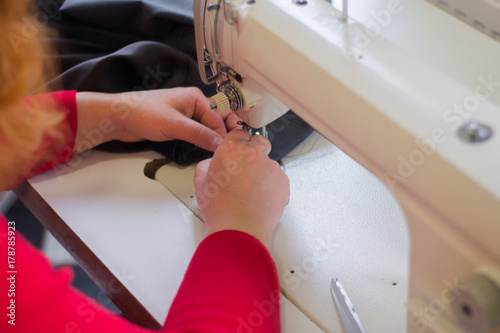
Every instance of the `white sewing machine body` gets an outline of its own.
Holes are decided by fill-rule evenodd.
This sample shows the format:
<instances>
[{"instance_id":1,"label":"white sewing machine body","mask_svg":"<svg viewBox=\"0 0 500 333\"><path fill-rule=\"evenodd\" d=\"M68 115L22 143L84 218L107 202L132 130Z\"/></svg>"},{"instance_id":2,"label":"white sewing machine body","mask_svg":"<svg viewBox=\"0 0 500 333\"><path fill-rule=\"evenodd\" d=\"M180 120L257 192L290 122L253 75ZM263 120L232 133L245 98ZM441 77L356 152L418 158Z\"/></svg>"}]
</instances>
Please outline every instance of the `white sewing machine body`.
<instances>
[{"instance_id":1,"label":"white sewing machine body","mask_svg":"<svg viewBox=\"0 0 500 333\"><path fill-rule=\"evenodd\" d=\"M222 77L213 77L224 85L233 84L241 95L239 114L251 127L262 127L290 108L320 133L387 184L403 208L410 232L410 285L407 306L409 332L461 332L467 328L477 332L488 332L500 326L500 165L500 93L500 66L493 66L500 58L500 44L425 2L389 0L382 9L367 11L372 16L362 24L351 18L345 23L340 12L326 1L258 0L253 1L229 0L197 0L194 5L198 48L210 55L210 65L217 71L223 68ZM429 62L425 55L434 51L411 52L425 43L426 31L441 28L434 42L444 67ZM456 49L459 44L468 45L475 51L457 58ZM478 67L478 60L471 57L474 52L484 53L483 68ZM411 14L416 20L402 25L401 17ZM418 30L422 27L420 40L410 33ZM357 6L376 7L373 0ZM199 57L201 71L204 76L203 57ZM437 42L440 35L450 39ZM475 63L468 68L468 60Z\"/></svg>"}]
</instances>

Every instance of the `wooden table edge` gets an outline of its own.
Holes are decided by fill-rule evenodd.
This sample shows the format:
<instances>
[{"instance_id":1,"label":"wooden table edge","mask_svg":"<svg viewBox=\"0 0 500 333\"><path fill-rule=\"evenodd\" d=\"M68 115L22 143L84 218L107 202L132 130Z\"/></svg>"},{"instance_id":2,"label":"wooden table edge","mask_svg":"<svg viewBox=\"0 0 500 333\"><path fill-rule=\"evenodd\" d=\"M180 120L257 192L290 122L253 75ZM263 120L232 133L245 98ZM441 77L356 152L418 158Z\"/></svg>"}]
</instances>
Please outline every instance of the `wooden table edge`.
<instances>
[{"instance_id":1,"label":"wooden table edge","mask_svg":"<svg viewBox=\"0 0 500 333\"><path fill-rule=\"evenodd\" d=\"M33 187L28 181L23 181L14 191L17 196L42 224L73 257L82 268L96 284L111 300L122 312L125 317L132 322L145 328L159 330L162 326L151 314L105 265L52 208Z\"/></svg>"}]
</instances>

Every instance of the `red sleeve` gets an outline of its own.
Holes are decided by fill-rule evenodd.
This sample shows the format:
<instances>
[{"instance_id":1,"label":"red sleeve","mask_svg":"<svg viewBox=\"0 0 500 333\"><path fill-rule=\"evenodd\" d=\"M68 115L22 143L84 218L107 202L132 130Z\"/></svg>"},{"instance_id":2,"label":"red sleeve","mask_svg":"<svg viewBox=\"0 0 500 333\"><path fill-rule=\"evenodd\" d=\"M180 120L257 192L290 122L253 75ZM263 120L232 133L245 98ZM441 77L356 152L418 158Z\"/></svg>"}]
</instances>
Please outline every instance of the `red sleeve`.
<instances>
[{"instance_id":1,"label":"red sleeve","mask_svg":"<svg viewBox=\"0 0 500 333\"><path fill-rule=\"evenodd\" d=\"M59 109L65 114L65 118L61 126L61 135L56 141L52 140L48 142L42 147L43 153L40 159L32 171L31 176L41 173L61 163L67 162L74 154L73 150L75 143L77 128L77 114L76 91L58 91L49 94L29 97L28 100L45 100L39 97L45 97L49 96L52 103L54 103L54 107Z\"/></svg>"},{"instance_id":2,"label":"red sleeve","mask_svg":"<svg viewBox=\"0 0 500 333\"><path fill-rule=\"evenodd\" d=\"M256 239L246 234L234 231L225 231L210 236L201 243L194 256L178 294L171 309L162 332L167 333L197 332L201 333L216 332L279 332L279 293L277 276L274 264L267 251ZM0 332L7 332L152 332L135 325L110 312L74 289L70 285L73 274L70 268L53 269L48 260L13 229L14 224L9 224L0 214L0 251L3 255L0 261L0 280L2 319L0 323ZM11 235L7 234L10 226Z\"/></svg>"},{"instance_id":3,"label":"red sleeve","mask_svg":"<svg viewBox=\"0 0 500 333\"><path fill-rule=\"evenodd\" d=\"M165 326L175 328L183 332L211 332L215 333L228 332L248 333L252 332L267 333L280 333L280 313L279 302L280 292L277 272L273 261L267 249L255 238L243 232L227 230L213 234L205 239L199 246L193 257L177 295L172 305L166 321Z\"/></svg>"}]
</instances>

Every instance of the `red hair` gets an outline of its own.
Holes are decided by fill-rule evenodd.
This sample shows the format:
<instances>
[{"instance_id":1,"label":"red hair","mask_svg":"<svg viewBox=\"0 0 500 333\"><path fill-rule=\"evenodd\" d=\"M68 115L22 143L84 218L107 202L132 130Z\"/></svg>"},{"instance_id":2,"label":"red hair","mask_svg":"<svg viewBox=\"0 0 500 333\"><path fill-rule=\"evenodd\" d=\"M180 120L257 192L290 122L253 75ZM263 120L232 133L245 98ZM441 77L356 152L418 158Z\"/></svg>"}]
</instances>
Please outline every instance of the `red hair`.
<instances>
[{"instance_id":1,"label":"red hair","mask_svg":"<svg viewBox=\"0 0 500 333\"><path fill-rule=\"evenodd\" d=\"M2 181L18 174L17 167L17 161L27 161L32 156L37 156L36 151L47 137L56 137L59 133L55 130L64 118L60 111L41 99L36 99L36 102L27 102L25 98L37 90L37 93L45 92L41 88L46 81L46 78L54 72L54 67L43 60L48 48L41 41L49 31L36 20L35 12L31 8L27 0L0 0L0 62L0 154L1 158L0 167L0 175ZM0 190L4 190L7 184L0 184Z\"/></svg>"}]
</instances>

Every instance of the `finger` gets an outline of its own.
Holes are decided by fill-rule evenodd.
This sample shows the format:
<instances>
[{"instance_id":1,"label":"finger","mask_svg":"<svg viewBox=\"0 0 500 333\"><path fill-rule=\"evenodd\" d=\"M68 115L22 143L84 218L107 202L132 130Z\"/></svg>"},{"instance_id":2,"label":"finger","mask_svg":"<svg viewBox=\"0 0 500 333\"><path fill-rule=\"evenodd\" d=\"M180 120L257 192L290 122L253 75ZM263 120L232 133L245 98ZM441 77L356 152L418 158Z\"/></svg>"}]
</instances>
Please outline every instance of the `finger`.
<instances>
[{"instance_id":1,"label":"finger","mask_svg":"<svg viewBox=\"0 0 500 333\"><path fill-rule=\"evenodd\" d=\"M228 118L231 114L234 114L234 111L230 109L228 110L227 110L223 112L218 112L218 114L222 116L223 120L224 119Z\"/></svg>"},{"instance_id":2,"label":"finger","mask_svg":"<svg viewBox=\"0 0 500 333\"><path fill-rule=\"evenodd\" d=\"M216 132L223 137L225 137L227 133L226 125L223 118L213 110L209 109L209 110L198 111L198 114L195 114L195 117L193 119L197 120L204 125L210 128ZM200 119L196 116L201 115Z\"/></svg>"},{"instance_id":3,"label":"finger","mask_svg":"<svg viewBox=\"0 0 500 333\"><path fill-rule=\"evenodd\" d=\"M228 134L225 139L225 140L240 141L250 141L251 137L250 133L248 131L240 129L235 129L228 133Z\"/></svg>"},{"instance_id":4,"label":"finger","mask_svg":"<svg viewBox=\"0 0 500 333\"><path fill-rule=\"evenodd\" d=\"M214 152L217 148L223 141L222 137L215 131L204 125L192 119L185 117L180 117L172 127L171 136L177 139L183 140L191 143L203 149Z\"/></svg>"},{"instance_id":5,"label":"finger","mask_svg":"<svg viewBox=\"0 0 500 333\"><path fill-rule=\"evenodd\" d=\"M207 174L211 163L212 159L207 159L198 163L195 168L194 179L195 185L197 184L201 184L206 177Z\"/></svg>"},{"instance_id":6,"label":"finger","mask_svg":"<svg viewBox=\"0 0 500 333\"><path fill-rule=\"evenodd\" d=\"M228 131L231 131L235 129L241 129L241 125L237 124L242 120L233 112L231 112L225 119L225 124Z\"/></svg>"},{"instance_id":7,"label":"finger","mask_svg":"<svg viewBox=\"0 0 500 333\"><path fill-rule=\"evenodd\" d=\"M209 168L211 163L211 159L209 159L199 162L195 168L194 178L195 192L196 197L198 201L198 209L202 209L203 201L201 202L199 201L200 199L199 194L202 193L204 188Z\"/></svg>"},{"instance_id":8,"label":"finger","mask_svg":"<svg viewBox=\"0 0 500 333\"><path fill-rule=\"evenodd\" d=\"M257 145L266 156L269 155L270 152L272 148L270 141L268 139L261 135L255 135L251 138L250 142L256 145Z\"/></svg>"},{"instance_id":9,"label":"finger","mask_svg":"<svg viewBox=\"0 0 500 333\"><path fill-rule=\"evenodd\" d=\"M200 92L194 96L196 100L194 107L193 119L196 120L215 131L224 138L227 133L224 118L219 114L210 108L209 100Z\"/></svg>"}]
</instances>

